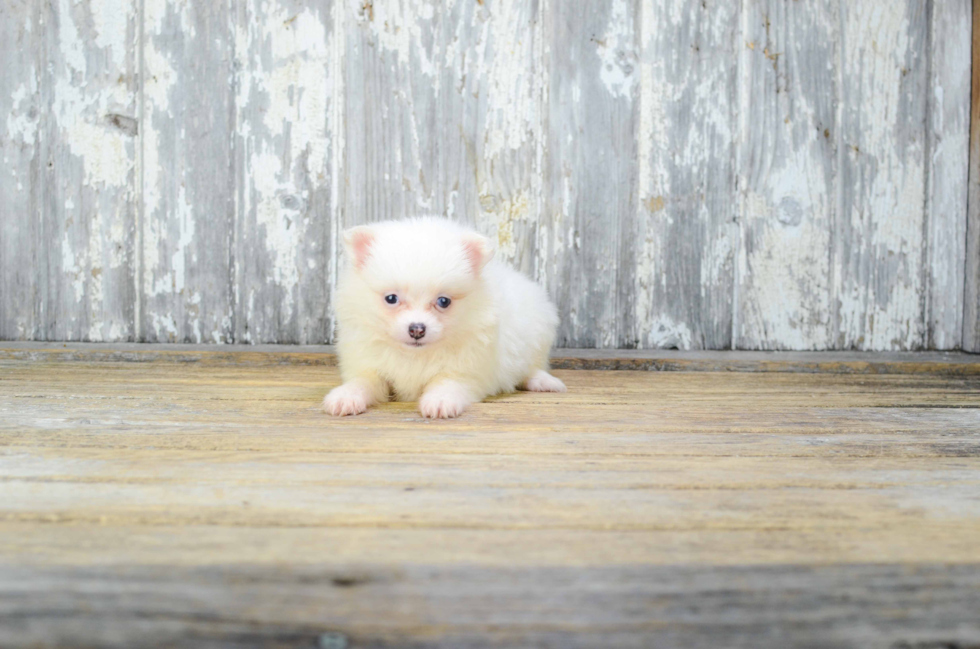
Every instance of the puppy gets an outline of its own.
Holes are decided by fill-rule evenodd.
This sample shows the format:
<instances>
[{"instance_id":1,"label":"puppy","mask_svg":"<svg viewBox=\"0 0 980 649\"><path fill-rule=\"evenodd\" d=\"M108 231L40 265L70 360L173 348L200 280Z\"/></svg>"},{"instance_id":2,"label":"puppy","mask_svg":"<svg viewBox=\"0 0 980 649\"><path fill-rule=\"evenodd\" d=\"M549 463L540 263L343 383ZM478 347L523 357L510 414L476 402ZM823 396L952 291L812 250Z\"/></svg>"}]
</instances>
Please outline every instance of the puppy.
<instances>
[{"instance_id":1,"label":"puppy","mask_svg":"<svg viewBox=\"0 0 980 649\"><path fill-rule=\"evenodd\" d=\"M543 288L493 258L493 247L487 238L442 218L426 217L351 228L343 233L347 264L337 286L338 354L343 383L324 397L324 411L335 416L359 414L392 396L399 401L418 401L421 415L431 418L449 418L459 416L470 404L488 396L521 388L532 391L564 392L564 383L547 372L549 351L554 340L559 317Z\"/></svg>"}]
</instances>

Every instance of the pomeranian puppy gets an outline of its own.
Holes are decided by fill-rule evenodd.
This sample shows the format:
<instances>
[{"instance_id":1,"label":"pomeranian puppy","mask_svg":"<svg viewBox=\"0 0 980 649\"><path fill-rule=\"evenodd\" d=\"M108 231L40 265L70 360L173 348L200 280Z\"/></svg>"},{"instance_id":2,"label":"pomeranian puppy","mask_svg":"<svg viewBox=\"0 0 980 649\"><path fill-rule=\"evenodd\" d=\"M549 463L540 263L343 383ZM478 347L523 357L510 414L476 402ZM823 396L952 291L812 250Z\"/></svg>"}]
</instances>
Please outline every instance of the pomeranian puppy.
<instances>
[{"instance_id":1,"label":"pomeranian puppy","mask_svg":"<svg viewBox=\"0 0 980 649\"><path fill-rule=\"evenodd\" d=\"M393 396L398 401L418 401L421 414L429 418L451 418L459 415L471 404L493 394L521 389L546 392L564 392L564 383L547 372L549 352L555 337L558 320L556 309L543 289L524 276L492 258L494 250L488 239L442 218L426 217L354 227L343 234L347 265L339 281L336 296L339 365L344 383L325 396L324 411L335 416L356 415Z\"/></svg>"}]
</instances>

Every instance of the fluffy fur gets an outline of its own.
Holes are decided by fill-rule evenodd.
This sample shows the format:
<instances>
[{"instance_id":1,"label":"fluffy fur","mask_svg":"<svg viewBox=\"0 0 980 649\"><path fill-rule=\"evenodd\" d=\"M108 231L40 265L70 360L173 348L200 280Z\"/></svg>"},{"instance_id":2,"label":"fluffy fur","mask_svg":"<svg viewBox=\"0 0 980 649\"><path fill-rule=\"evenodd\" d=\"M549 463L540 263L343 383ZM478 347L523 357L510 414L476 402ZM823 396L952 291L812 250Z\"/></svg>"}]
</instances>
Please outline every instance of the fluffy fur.
<instances>
[{"instance_id":1,"label":"fluffy fur","mask_svg":"<svg viewBox=\"0 0 980 649\"><path fill-rule=\"evenodd\" d=\"M543 289L519 273L492 259L493 247L485 237L440 218L428 217L356 227L343 233L348 264L339 280L336 300L339 363L344 383L324 397L324 410L336 416L364 413L371 405L389 400L417 401L423 417L458 417L470 404L491 395L520 388L536 391L565 391L564 383L547 373L548 357L558 322L556 310ZM426 332L420 339L410 335L410 324L417 335L422 324ZM449 298L450 304L443 309L438 299Z\"/></svg>"}]
</instances>

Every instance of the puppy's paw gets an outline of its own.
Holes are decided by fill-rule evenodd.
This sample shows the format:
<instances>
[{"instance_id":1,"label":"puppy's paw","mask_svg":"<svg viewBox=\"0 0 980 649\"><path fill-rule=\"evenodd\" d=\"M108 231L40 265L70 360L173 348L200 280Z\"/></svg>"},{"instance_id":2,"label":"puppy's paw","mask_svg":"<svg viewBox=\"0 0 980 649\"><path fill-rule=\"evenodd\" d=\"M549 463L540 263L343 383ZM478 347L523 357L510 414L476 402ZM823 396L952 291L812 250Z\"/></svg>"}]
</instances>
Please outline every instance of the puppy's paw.
<instances>
[{"instance_id":1,"label":"puppy's paw","mask_svg":"<svg viewBox=\"0 0 980 649\"><path fill-rule=\"evenodd\" d=\"M542 370L537 370L525 383L525 388L527 391L544 392L566 392L567 389L564 383L559 379Z\"/></svg>"},{"instance_id":2,"label":"puppy's paw","mask_svg":"<svg viewBox=\"0 0 980 649\"><path fill-rule=\"evenodd\" d=\"M453 418L462 414L468 405L473 401L464 386L452 383L444 383L428 389L421 397L419 401L419 411L425 418Z\"/></svg>"},{"instance_id":3,"label":"puppy's paw","mask_svg":"<svg viewBox=\"0 0 980 649\"><path fill-rule=\"evenodd\" d=\"M323 408L326 413L335 416L357 415L366 411L370 403L371 396L367 389L361 385L352 382L339 386L326 395L323 401Z\"/></svg>"}]
</instances>

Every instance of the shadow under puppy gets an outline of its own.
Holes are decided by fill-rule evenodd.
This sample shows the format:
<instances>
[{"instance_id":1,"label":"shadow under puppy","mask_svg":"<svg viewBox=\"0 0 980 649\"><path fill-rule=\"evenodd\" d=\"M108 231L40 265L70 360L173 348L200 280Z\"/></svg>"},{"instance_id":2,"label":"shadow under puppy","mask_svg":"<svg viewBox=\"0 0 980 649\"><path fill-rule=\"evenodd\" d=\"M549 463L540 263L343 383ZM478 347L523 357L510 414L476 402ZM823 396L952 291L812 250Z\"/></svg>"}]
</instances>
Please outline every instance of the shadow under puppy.
<instances>
[{"instance_id":1,"label":"shadow under puppy","mask_svg":"<svg viewBox=\"0 0 980 649\"><path fill-rule=\"evenodd\" d=\"M442 419L459 415L472 403L498 393L520 390L563 392L566 385L546 371L558 321L557 312L543 288L502 263L493 260L493 247L485 237L436 216L359 226L343 232L347 264L339 280L336 301L339 364L344 383L325 396L324 411L337 416L359 414L392 395L399 401L418 401L422 416Z\"/></svg>"}]
</instances>

